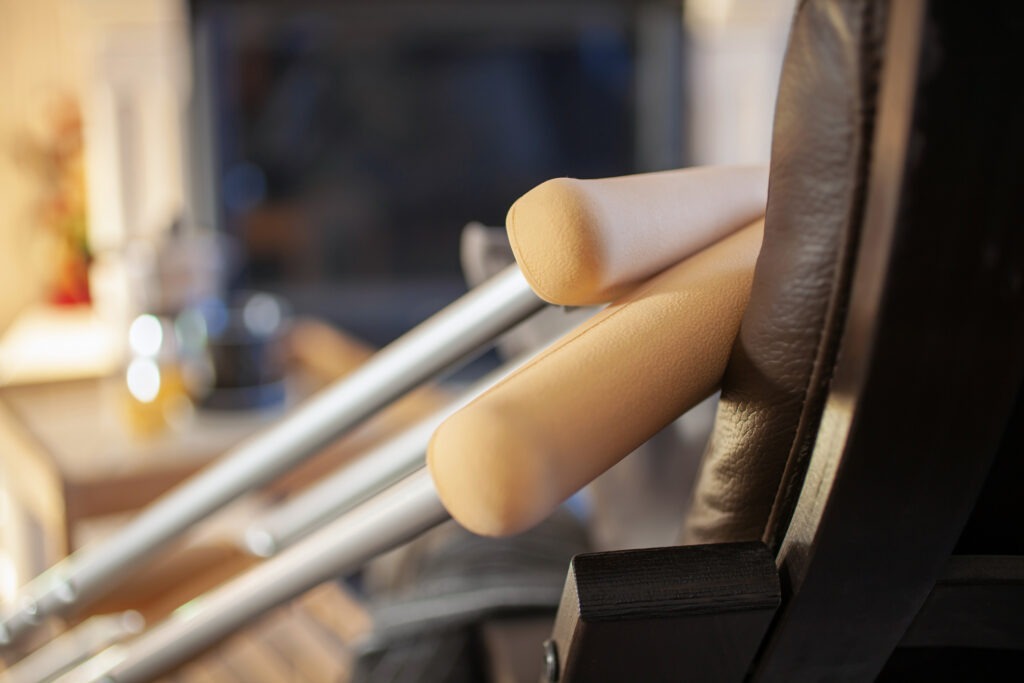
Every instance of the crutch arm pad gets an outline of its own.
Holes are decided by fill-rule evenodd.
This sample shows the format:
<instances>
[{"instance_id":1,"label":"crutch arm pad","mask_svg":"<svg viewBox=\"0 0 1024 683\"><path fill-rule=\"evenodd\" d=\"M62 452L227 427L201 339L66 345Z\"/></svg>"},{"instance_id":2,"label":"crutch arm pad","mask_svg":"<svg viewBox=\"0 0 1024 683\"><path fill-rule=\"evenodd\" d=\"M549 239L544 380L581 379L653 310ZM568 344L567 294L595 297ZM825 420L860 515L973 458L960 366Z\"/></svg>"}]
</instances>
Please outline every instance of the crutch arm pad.
<instances>
[{"instance_id":1,"label":"crutch arm pad","mask_svg":"<svg viewBox=\"0 0 1024 683\"><path fill-rule=\"evenodd\" d=\"M428 450L428 463L441 500L454 518L469 530L482 535L498 536L521 532L542 521L558 505L718 387L747 302L764 226L759 220L661 273L565 336L540 355L446 420L435 432Z\"/></svg>"},{"instance_id":2,"label":"crutch arm pad","mask_svg":"<svg viewBox=\"0 0 1024 683\"><path fill-rule=\"evenodd\" d=\"M540 297L553 304L574 306L606 303L622 295L637 284L762 216L766 205L768 169L764 166L712 166L591 180L558 178L542 183L518 199L509 210L506 224L513 251L526 279Z\"/></svg>"}]
</instances>

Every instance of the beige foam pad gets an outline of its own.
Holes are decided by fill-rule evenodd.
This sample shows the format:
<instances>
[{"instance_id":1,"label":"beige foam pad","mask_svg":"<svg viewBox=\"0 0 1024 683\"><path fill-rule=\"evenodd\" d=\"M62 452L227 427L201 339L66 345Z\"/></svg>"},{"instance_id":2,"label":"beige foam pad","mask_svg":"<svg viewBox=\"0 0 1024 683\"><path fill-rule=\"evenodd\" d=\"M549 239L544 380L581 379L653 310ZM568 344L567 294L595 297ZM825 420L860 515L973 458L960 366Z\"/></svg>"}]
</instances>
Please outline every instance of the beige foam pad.
<instances>
[{"instance_id":1,"label":"beige foam pad","mask_svg":"<svg viewBox=\"0 0 1024 683\"><path fill-rule=\"evenodd\" d=\"M762 238L762 221L756 222L660 274L598 314L444 422L434 434L428 452L428 463L441 499L454 518L471 531L485 535L504 535L523 531L544 519L554 508L678 416L713 392L720 382L749 294L754 266Z\"/></svg>"},{"instance_id":2,"label":"beige foam pad","mask_svg":"<svg viewBox=\"0 0 1024 683\"><path fill-rule=\"evenodd\" d=\"M534 291L543 299L559 305L589 305L609 302L644 280L762 216L766 205L768 171L766 166L723 166L705 167L593 180L562 178L546 181L519 198L510 209L505 223L516 259Z\"/></svg>"}]
</instances>

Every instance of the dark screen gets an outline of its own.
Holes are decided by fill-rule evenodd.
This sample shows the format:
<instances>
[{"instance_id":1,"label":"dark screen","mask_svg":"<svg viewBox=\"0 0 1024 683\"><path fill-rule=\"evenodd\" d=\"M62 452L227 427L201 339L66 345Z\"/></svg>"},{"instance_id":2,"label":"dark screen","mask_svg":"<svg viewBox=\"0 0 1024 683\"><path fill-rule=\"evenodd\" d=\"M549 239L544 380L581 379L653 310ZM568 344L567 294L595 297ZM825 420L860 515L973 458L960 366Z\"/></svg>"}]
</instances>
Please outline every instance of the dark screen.
<instances>
[{"instance_id":1,"label":"dark screen","mask_svg":"<svg viewBox=\"0 0 1024 683\"><path fill-rule=\"evenodd\" d=\"M380 343L394 336L463 292L459 262L459 233L469 220L501 226L510 203L539 182L556 176L597 177L636 172L634 151L636 54L631 15L615 5L589 4L339 5L195 2L193 16L200 56L213 130L218 227L237 239L243 256L232 286L276 291L288 297L299 312L319 315Z\"/></svg>"}]
</instances>

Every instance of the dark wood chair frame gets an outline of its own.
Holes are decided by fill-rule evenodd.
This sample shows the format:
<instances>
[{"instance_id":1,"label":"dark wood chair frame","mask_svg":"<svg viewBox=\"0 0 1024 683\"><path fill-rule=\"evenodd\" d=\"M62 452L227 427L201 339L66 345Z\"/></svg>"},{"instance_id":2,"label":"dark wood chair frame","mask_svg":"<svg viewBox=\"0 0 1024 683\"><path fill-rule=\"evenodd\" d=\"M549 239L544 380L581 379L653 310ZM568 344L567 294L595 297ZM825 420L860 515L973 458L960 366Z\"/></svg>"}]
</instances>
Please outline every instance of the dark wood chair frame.
<instances>
[{"instance_id":1,"label":"dark wood chair frame","mask_svg":"<svg viewBox=\"0 0 1024 683\"><path fill-rule=\"evenodd\" d=\"M877 679L897 648L968 648L1024 651L1024 555L953 554L981 494L1000 482L987 480L997 456L1020 465L1024 449L1024 93L1011 74L1020 72L1024 22L1010 5L900 0L891 3L865 207L837 358L813 448L784 535L765 546L742 544L686 547L581 556L573 562L552 640L548 645L549 681L871 681ZM1024 526L1024 504L1006 512Z\"/></svg>"}]
</instances>

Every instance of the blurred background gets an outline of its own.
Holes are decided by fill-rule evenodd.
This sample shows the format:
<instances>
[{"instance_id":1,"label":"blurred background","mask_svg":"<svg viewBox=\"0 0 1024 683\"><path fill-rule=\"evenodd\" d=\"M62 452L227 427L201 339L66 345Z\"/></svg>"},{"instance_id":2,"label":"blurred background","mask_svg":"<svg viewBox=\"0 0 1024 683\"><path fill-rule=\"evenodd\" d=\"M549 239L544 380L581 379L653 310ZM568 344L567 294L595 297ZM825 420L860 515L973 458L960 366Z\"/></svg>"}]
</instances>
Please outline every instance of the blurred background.
<instances>
[{"instance_id":1,"label":"blurred background","mask_svg":"<svg viewBox=\"0 0 1024 683\"><path fill-rule=\"evenodd\" d=\"M0 105L0 234L6 256L0 318L8 324L27 300L93 304L102 309L146 307L122 291L127 252L156 244L175 224L183 232L210 232L231 237L231 263L223 265L223 287L261 289L285 294L297 312L315 314L380 344L390 340L462 291L457 239L468 220L499 226L511 201L539 182L555 176L597 177L699 164L766 160L775 84L792 1L716 0L623 2L296 2L208 0L42 0L28 4L5 0L1 4L4 101Z\"/></svg>"},{"instance_id":2,"label":"blurred background","mask_svg":"<svg viewBox=\"0 0 1024 683\"><path fill-rule=\"evenodd\" d=\"M459 244L466 223L502 227L506 210L517 197L551 176L602 177L696 165L768 161L775 90L794 0L505 0L420 2L293 0L0 0L0 473L0 602L10 599L19 585L74 548L105 534L129 514L306 395L467 291ZM274 501L297 490L346 457L335 453L271 494ZM382 433L437 402L429 396L377 430ZM704 431L690 427L690 450L700 452Z\"/></svg>"}]
</instances>

